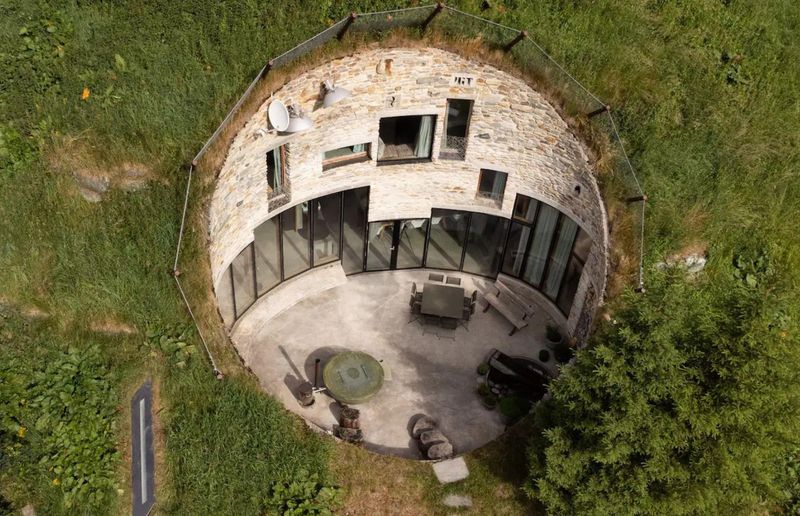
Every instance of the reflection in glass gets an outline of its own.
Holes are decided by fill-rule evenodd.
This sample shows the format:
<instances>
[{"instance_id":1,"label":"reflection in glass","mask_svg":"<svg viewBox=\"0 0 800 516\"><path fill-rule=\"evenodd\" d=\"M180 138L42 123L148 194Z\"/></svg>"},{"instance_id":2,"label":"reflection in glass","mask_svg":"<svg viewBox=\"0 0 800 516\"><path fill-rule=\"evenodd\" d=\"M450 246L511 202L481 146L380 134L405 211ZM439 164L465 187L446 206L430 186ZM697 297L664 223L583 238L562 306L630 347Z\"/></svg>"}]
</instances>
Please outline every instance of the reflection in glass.
<instances>
[{"instance_id":1,"label":"reflection in glass","mask_svg":"<svg viewBox=\"0 0 800 516\"><path fill-rule=\"evenodd\" d=\"M573 255L569 262L561 289L558 296L557 305L563 313L568 315L571 309L574 297L577 291L583 267L583 265Z\"/></svg>"},{"instance_id":2,"label":"reflection in glass","mask_svg":"<svg viewBox=\"0 0 800 516\"><path fill-rule=\"evenodd\" d=\"M400 228L397 245L397 256L396 269L422 267L427 229L428 223L428 219L407 219L400 222Z\"/></svg>"},{"instance_id":3,"label":"reflection in glass","mask_svg":"<svg viewBox=\"0 0 800 516\"><path fill-rule=\"evenodd\" d=\"M519 277L525 255L525 251L530 233L530 227L522 225L512 221L502 269L502 272L512 276Z\"/></svg>"},{"instance_id":4,"label":"reflection in glass","mask_svg":"<svg viewBox=\"0 0 800 516\"><path fill-rule=\"evenodd\" d=\"M536 211L539 201L523 195L517 194L513 213L513 217L529 223L533 223L536 213Z\"/></svg>"},{"instance_id":5,"label":"reflection in glass","mask_svg":"<svg viewBox=\"0 0 800 516\"><path fill-rule=\"evenodd\" d=\"M233 260L231 267L234 289L235 310L237 318L243 314L246 309L250 307L256 298L255 291L253 253L253 248L252 243L240 252L240 254Z\"/></svg>"},{"instance_id":6,"label":"reflection in glass","mask_svg":"<svg viewBox=\"0 0 800 516\"><path fill-rule=\"evenodd\" d=\"M432 268L450 269L455 270L459 269L465 240L468 217L468 213L437 209L432 209L431 227L426 266Z\"/></svg>"},{"instance_id":7,"label":"reflection in glass","mask_svg":"<svg viewBox=\"0 0 800 516\"><path fill-rule=\"evenodd\" d=\"M369 187L344 191L343 234L342 266L346 275L363 271L364 234L367 218Z\"/></svg>"},{"instance_id":8,"label":"reflection in glass","mask_svg":"<svg viewBox=\"0 0 800 516\"><path fill-rule=\"evenodd\" d=\"M394 225L394 221L387 221L385 222L370 222L369 227L368 249L367 260L367 271L385 270L389 269L391 265L391 260Z\"/></svg>"},{"instance_id":9,"label":"reflection in glass","mask_svg":"<svg viewBox=\"0 0 800 516\"><path fill-rule=\"evenodd\" d=\"M585 263L591 250L592 242L588 234L579 228L575 243L573 247L573 252L582 263Z\"/></svg>"},{"instance_id":10,"label":"reflection in glass","mask_svg":"<svg viewBox=\"0 0 800 516\"><path fill-rule=\"evenodd\" d=\"M314 223L313 262L315 266L331 262L339 259L339 254L341 207L341 193L335 193L313 201L315 218Z\"/></svg>"},{"instance_id":11,"label":"reflection in glass","mask_svg":"<svg viewBox=\"0 0 800 516\"><path fill-rule=\"evenodd\" d=\"M285 211L280 214L283 234L284 272L284 280L306 270L310 267L309 252L309 223L308 202L304 202Z\"/></svg>"},{"instance_id":12,"label":"reflection in glass","mask_svg":"<svg viewBox=\"0 0 800 516\"><path fill-rule=\"evenodd\" d=\"M540 207L532 242L527 259L526 260L523 279L530 284L537 287L541 284L542 277L556 224L559 215L559 211L549 205L542 203Z\"/></svg>"},{"instance_id":13,"label":"reflection in glass","mask_svg":"<svg viewBox=\"0 0 800 516\"><path fill-rule=\"evenodd\" d=\"M274 217L266 221L254 229L255 262L257 285L257 291L259 296L278 284L281 280L280 267L280 259L279 236L278 218Z\"/></svg>"},{"instance_id":14,"label":"reflection in glass","mask_svg":"<svg viewBox=\"0 0 800 516\"><path fill-rule=\"evenodd\" d=\"M229 265L225 270L220 279L215 290L217 296L219 311L225 323L231 325L235 319L233 293L231 279L231 269Z\"/></svg>"},{"instance_id":15,"label":"reflection in glass","mask_svg":"<svg viewBox=\"0 0 800 516\"><path fill-rule=\"evenodd\" d=\"M547 277L544 288L545 294L552 299L556 298L572 248L577 230L577 224L566 216L563 216L557 242L550 256L550 261L548 266Z\"/></svg>"},{"instance_id":16,"label":"reflection in glass","mask_svg":"<svg viewBox=\"0 0 800 516\"><path fill-rule=\"evenodd\" d=\"M498 273L509 221L504 218L477 213L473 213L470 222L463 271L484 276L495 277Z\"/></svg>"}]
</instances>

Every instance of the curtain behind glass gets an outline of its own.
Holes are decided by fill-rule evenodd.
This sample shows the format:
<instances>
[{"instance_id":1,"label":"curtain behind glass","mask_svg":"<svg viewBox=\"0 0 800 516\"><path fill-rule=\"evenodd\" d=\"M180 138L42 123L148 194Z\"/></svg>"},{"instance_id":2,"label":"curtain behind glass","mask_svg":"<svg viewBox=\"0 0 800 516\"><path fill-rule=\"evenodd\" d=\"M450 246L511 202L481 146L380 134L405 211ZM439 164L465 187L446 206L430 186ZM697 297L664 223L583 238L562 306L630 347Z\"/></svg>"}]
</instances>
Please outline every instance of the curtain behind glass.
<instances>
[{"instance_id":1,"label":"curtain behind glass","mask_svg":"<svg viewBox=\"0 0 800 516\"><path fill-rule=\"evenodd\" d=\"M419 129L416 140L415 149L415 156L419 158L424 158L429 157L433 130L433 116L429 115L426 115L421 117Z\"/></svg>"},{"instance_id":2,"label":"curtain behind glass","mask_svg":"<svg viewBox=\"0 0 800 516\"><path fill-rule=\"evenodd\" d=\"M558 210L542 202L537 219L532 243L526 260L523 279L530 284L538 287L541 282L543 273L553 234L559 214Z\"/></svg>"},{"instance_id":3,"label":"curtain behind glass","mask_svg":"<svg viewBox=\"0 0 800 516\"><path fill-rule=\"evenodd\" d=\"M551 298L555 299L563 277L565 269L571 253L573 244L577 230L577 224L566 216L562 217L561 227L556 245L550 258L546 282L544 289L545 293Z\"/></svg>"},{"instance_id":4,"label":"curtain behind glass","mask_svg":"<svg viewBox=\"0 0 800 516\"><path fill-rule=\"evenodd\" d=\"M282 185L282 164L281 149L280 147L273 150L274 176L274 184L273 188L276 190L280 189Z\"/></svg>"},{"instance_id":5,"label":"curtain behind glass","mask_svg":"<svg viewBox=\"0 0 800 516\"><path fill-rule=\"evenodd\" d=\"M365 152L366 147L364 143L360 144L357 144L352 147L352 152L354 153L358 153Z\"/></svg>"}]
</instances>

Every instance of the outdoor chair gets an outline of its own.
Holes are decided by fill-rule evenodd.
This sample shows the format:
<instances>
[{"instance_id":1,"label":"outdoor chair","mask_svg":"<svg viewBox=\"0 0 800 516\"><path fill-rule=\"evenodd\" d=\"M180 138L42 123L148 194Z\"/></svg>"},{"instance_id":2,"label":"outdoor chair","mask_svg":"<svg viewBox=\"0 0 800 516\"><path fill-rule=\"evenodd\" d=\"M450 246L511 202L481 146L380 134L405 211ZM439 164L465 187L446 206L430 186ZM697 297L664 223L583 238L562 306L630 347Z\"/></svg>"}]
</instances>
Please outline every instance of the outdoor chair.
<instances>
[{"instance_id":1,"label":"outdoor chair","mask_svg":"<svg viewBox=\"0 0 800 516\"><path fill-rule=\"evenodd\" d=\"M456 329L458 325L458 319L448 317L444 317L441 321L441 327L447 329Z\"/></svg>"},{"instance_id":2,"label":"outdoor chair","mask_svg":"<svg viewBox=\"0 0 800 516\"><path fill-rule=\"evenodd\" d=\"M444 280L444 274L434 273L430 273L428 279L429 281L438 282L443 282Z\"/></svg>"},{"instance_id":3,"label":"outdoor chair","mask_svg":"<svg viewBox=\"0 0 800 516\"><path fill-rule=\"evenodd\" d=\"M469 307L464 307L462 317L464 321L468 321L471 319L471 315L474 313L474 309L473 309Z\"/></svg>"},{"instance_id":4,"label":"outdoor chair","mask_svg":"<svg viewBox=\"0 0 800 516\"><path fill-rule=\"evenodd\" d=\"M412 296L416 302L421 303L422 299L422 295L423 293L417 290L417 287L416 282L412 282L412 292L411 290Z\"/></svg>"},{"instance_id":5,"label":"outdoor chair","mask_svg":"<svg viewBox=\"0 0 800 516\"><path fill-rule=\"evenodd\" d=\"M453 285L460 285L461 283L461 278L456 277L448 276L446 280L446 284Z\"/></svg>"},{"instance_id":6,"label":"outdoor chair","mask_svg":"<svg viewBox=\"0 0 800 516\"><path fill-rule=\"evenodd\" d=\"M438 316L425 314L423 317L424 323L424 324L429 325L438 326L440 322L440 318Z\"/></svg>"}]
</instances>

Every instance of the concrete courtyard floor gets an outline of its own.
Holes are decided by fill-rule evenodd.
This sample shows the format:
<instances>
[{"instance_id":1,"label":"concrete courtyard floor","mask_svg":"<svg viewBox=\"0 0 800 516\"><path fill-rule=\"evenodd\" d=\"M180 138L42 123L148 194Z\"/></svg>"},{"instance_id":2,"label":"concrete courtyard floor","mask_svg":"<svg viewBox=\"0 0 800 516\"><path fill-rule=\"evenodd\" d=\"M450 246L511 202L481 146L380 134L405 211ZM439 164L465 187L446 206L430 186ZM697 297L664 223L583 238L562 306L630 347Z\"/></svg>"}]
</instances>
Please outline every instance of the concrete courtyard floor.
<instances>
[{"instance_id":1,"label":"concrete courtyard floor","mask_svg":"<svg viewBox=\"0 0 800 516\"><path fill-rule=\"evenodd\" d=\"M315 358L321 358L321 366L334 354L347 350L364 351L379 360L385 369L385 380L381 391L367 402L356 406L360 411L365 447L377 452L411 458L422 458L409 432L409 424L416 414L426 414L434 418L453 445L456 454L466 453L487 443L499 436L506 429L499 411L485 410L476 391L478 379L476 368L494 347L508 354L535 357L544 346L545 326L550 320L543 309L538 310L529 326L509 337L510 323L492 308L485 314L482 293L491 288L492 280L459 273L449 274L460 277L468 294L473 286L479 291L478 307L467 328L460 327L448 339L429 332L418 322L412 322L408 303L413 280L421 288L430 271L414 270L364 273L348 277L336 286L314 292L277 314L268 294L251 307L234 329L232 339L243 359L256 375L265 390L279 399L285 407L327 431L338 423L339 404L324 392L316 394L316 403L310 408L301 408L296 399L297 387L306 380L313 382ZM553 358L545 366L554 375L558 372ZM292 288L293 280L278 288Z\"/></svg>"}]
</instances>

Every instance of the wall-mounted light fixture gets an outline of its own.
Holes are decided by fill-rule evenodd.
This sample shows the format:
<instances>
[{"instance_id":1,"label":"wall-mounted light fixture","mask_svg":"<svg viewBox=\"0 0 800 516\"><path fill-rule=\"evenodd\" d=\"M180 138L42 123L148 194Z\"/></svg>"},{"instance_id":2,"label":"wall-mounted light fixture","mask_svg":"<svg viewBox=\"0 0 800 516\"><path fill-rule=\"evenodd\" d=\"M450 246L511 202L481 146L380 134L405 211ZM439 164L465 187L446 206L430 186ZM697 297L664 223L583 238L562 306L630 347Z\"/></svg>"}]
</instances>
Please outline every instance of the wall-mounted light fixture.
<instances>
[{"instance_id":1,"label":"wall-mounted light fixture","mask_svg":"<svg viewBox=\"0 0 800 516\"><path fill-rule=\"evenodd\" d=\"M324 93L323 102L323 107L328 107L341 100L350 96L351 94L349 90L340 87L336 87L329 79L323 82Z\"/></svg>"},{"instance_id":2,"label":"wall-mounted light fixture","mask_svg":"<svg viewBox=\"0 0 800 516\"><path fill-rule=\"evenodd\" d=\"M303 114L301 107L297 104L293 104L288 108L289 116L289 122L287 127L284 132L289 133L295 133L304 131L313 127L313 121Z\"/></svg>"}]
</instances>

